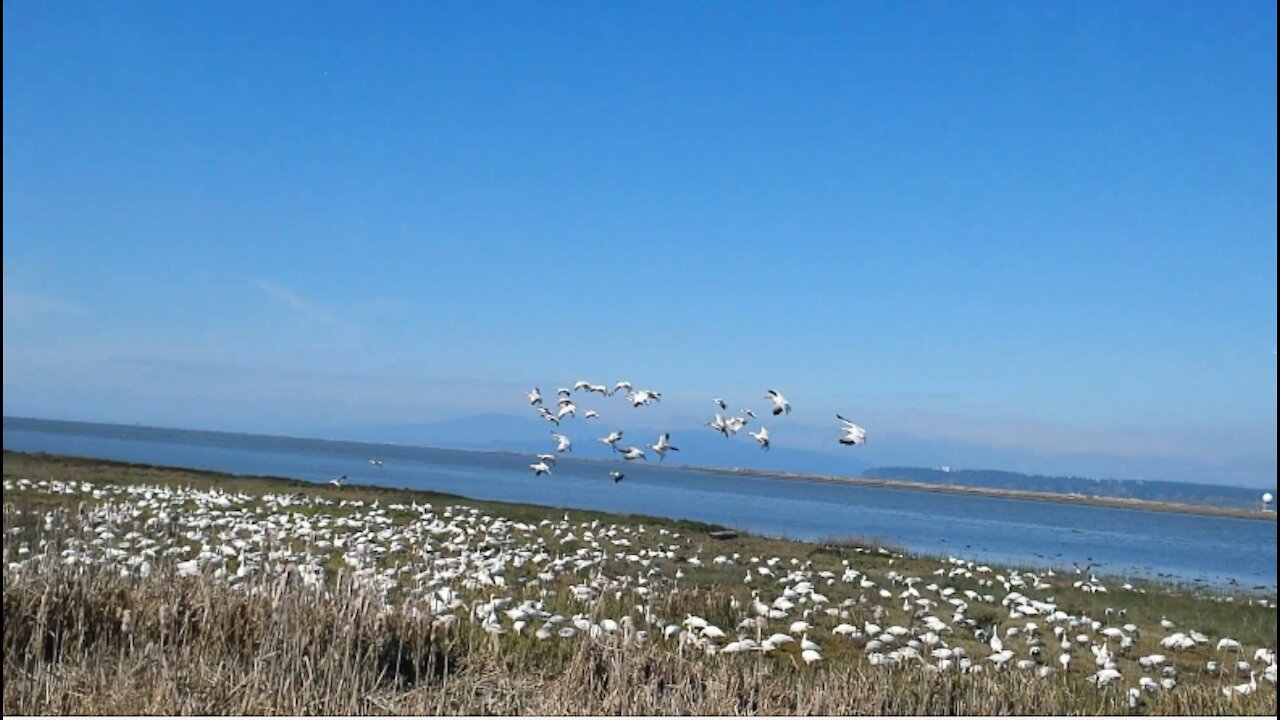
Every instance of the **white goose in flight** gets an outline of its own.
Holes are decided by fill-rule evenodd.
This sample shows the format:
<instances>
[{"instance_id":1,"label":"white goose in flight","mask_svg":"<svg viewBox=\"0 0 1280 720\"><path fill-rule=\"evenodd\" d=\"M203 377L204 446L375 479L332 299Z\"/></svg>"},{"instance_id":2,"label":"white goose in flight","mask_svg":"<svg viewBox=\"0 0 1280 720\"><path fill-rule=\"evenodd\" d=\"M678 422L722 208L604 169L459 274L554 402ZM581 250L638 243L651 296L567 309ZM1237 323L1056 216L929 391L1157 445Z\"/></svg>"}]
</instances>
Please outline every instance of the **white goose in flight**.
<instances>
[{"instance_id":1,"label":"white goose in flight","mask_svg":"<svg viewBox=\"0 0 1280 720\"><path fill-rule=\"evenodd\" d=\"M539 388L536 387L526 394L531 405L535 406L542 405L543 399Z\"/></svg>"},{"instance_id":2,"label":"white goose in flight","mask_svg":"<svg viewBox=\"0 0 1280 720\"><path fill-rule=\"evenodd\" d=\"M704 423L705 425L727 437L728 437L728 434L726 422L724 418L720 413L716 413L714 420Z\"/></svg>"},{"instance_id":3,"label":"white goose in flight","mask_svg":"<svg viewBox=\"0 0 1280 720\"><path fill-rule=\"evenodd\" d=\"M725 426L729 435L737 435L735 434L744 428L747 423L746 419L741 417L730 417L725 420Z\"/></svg>"},{"instance_id":4,"label":"white goose in flight","mask_svg":"<svg viewBox=\"0 0 1280 720\"><path fill-rule=\"evenodd\" d=\"M765 398L771 400L775 406L772 411L774 415L779 415L785 412L789 414L791 410L790 404L785 397L775 390L771 389L766 392Z\"/></svg>"},{"instance_id":5,"label":"white goose in flight","mask_svg":"<svg viewBox=\"0 0 1280 720\"><path fill-rule=\"evenodd\" d=\"M770 438L767 428L761 426L758 432L748 432L748 435L757 441L762 448L767 451L770 449Z\"/></svg>"},{"instance_id":6,"label":"white goose in flight","mask_svg":"<svg viewBox=\"0 0 1280 720\"><path fill-rule=\"evenodd\" d=\"M550 465L554 465L557 459L555 455L545 453L536 455L536 459L542 462L546 463Z\"/></svg>"},{"instance_id":7,"label":"white goose in flight","mask_svg":"<svg viewBox=\"0 0 1280 720\"><path fill-rule=\"evenodd\" d=\"M552 431L553 438L557 444L556 452L562 453L570 450L572 444L570 438L562 434Z\"/></svg>"},{"instance_id":8,"label":"white goose in flight","mask_svg":"<svg viewBox=\"0 0 1280 720\"><path fill-rule=\"evenodd\" d=\"M544 407L538 407L538 412L542 418L558 426L559 424L559 419L555 413L553 413Z\"/></svg>"},{"instance_id":9,"label":"white goose in flight","mask_svg":"<svg viewBox=\"0 0 1280 720\"><path fill-rule=\"evenodd\" d=\"M586 388L587 392L599 393L604 396L608 396L610 393L608 386L593 384Z\"/></svg>"},{"instance_id":10,"label":"white goose in flight","mask_svg":"<svg viewBox=\"0 0 1280 720\"><path fill-rule=\"evenodd\" d=\"M612 450L617 451L616 443L622 439L623 435L623 431L613 431L606 436L598 439L599 441L611 447Z\"/></svg>"},{"instance_id":11,"label":"white goose in flight","mask_svg":"<svg viewBox=\"0 0 1280 720\"><path fill-rule=\"evenodd\" d=\"M598 413L593 410L587 410L584 414L584 419L598 419L599 417Z\"/></svg>"},{"instance_id":12,"label":"white goose in flight","mask_svg":"<svg viewBox=\"0 0 1280 720\"><path fill-rule=\"evenodd\" d=\"M677 451L680 449L670 444L670 433L662 433L656 444L648 446L652 449L660 456L660 460L665 460L665 454L669 451Z\"/></svg>"},{"instance_id":13,"label":"white goose in flight","mask_svg":"<svg viewBox=\"0 0 1280 720\"><path fill-rule=\"evenodd\" d=\"M626 398L635 408L643 405L648 405L661 399L660 393L648 390L640 390L629 393Z\"/></svg>"},{"instance_id":14,"label":"white goose in flight","mask_svg":"<svg viewBox=\"0 0 1280 720\"><path fill-rule=\"evenodd\" d=\"M633 389L632 382L624 380L616 383L611 393L609 394L615 394L623 390L630 391Z\"/></svg>"},{"instance_id":15,"label":"white goose in flight","mask_svg":"<svg viewBox=\"0 0 1280 720\"><path fill-rule=\"evenodd\" d=\"M338 477L333 478L329 480L329 484L340 488L348 477L345 474Z\"/></svg>"},{"instance_id":16,"label":"white goose in flight","mask_svg":"<svg viewBox=\"0 0 1280 720\"><path fill-rule=\"evenodd\" d=\"M528 465L535 472L535 476L547 475L551 475L551 470L547 463L543 462Z\"/></svg>"},{"instance_id":17,"label":"white goose in flight","mask_svg":"<svg viewBox=\"0 0 1280 720\"><path fill-rule=\"evenodd\" d=\"M866 430L838 414L836 416L843 424L841 431L844 435L839 439L839 443L843 445L863 445L866 441Z\"/></svg>"},{"instance_id":18,"label":"white goose in flight","mask_svg":"<svg viewBox=\"0 0 1280 720\"><path fill-rule=\"evenodd\" d=\"M624 459L630 461L638 459L644 459L646 456L642 449L635 447L627 447L619 451L623 454Z\"/></svg>"},{"instance_id":19,"label":"white goose in flight","mask_svg":"<svg viewBox=\"0 0 1280 720\"><path fill-rule=\"evenodd\" d=\"M624 473L615 470L608 473L615 483L620 482L625 477Z\"/></svg>"},{"instance_id":20,"label":"white goose in flight","mask_svg":"<svg viewBox=\"0 0 1280 720\"><path fill-rule=\"evenodd\" d=\"M575 404L571 402L567 403L563 403L556 414L557 419L563 419L566 415L570 415L576 418L576 411L577 409Z\"/></svg>"},{"instance_id":21,"label":"white goose in flight","mask_svg":"<svg viewBox=\"0 0 1280 720\"><path fill-rule=\"evenodd\" d=\"M574 385L572 390L577 391L585 390L591 387L591 385L588 381L582 380L578 380Z\"/></svg>"},{"instance_id":22,"label":"white goose in flight","mask_svg":"<svg viewBox=\"0 0 1280 720\"><path fill-rule=\"evenodd\" d=\"M371 458L368 460L369 464L379 467L383 467L383 460L376 458Z\"/></svg>"},{"instance_id":23,"label":"white goose in flight","mask_svg":"<svg viewBox=\"0 0 1280 720\"><path fill-rule=\"evenodd\" d=\"M719 408L723 410L727 410L727 405L723 399L718 397L716 398L712 398L713 403L715 403Z\"/></svg>"}]
</instances>

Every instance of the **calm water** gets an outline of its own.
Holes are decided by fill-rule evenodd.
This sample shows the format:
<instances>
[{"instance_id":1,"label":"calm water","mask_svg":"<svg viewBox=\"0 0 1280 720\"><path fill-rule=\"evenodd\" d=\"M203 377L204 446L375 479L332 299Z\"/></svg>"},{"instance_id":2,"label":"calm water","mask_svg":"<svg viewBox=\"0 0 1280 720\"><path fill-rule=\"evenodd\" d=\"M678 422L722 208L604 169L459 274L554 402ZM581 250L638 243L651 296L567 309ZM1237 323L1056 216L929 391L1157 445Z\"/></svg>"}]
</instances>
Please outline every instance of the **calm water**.
<instances>
[{"instance_id":1,"label":"calm water","mask_svg":"<svg viewBox=\"0 0 1280 720\"><path fill-rule=\"evenodd\" d=\"M323 481L345 473L350 482L442 491L477 498L692 519L760 533L810 540L839 537L875 538L916 550L993 561L1069 567L1072 562L1092 562L1103 572L1147 577L1161 575L1219 585L1275 588L1277 576L1276 522L1059 504L739 476L664 467L656 463L610 464L562 459L551 475L535 478L527 468L530 457L401 446L109 425L4 419L3 448ZM623 469L627 479L615 485L607 475L611 469ZM368 457L384 459L381 469L367 463Z\"/></svg>"}]
</instances>

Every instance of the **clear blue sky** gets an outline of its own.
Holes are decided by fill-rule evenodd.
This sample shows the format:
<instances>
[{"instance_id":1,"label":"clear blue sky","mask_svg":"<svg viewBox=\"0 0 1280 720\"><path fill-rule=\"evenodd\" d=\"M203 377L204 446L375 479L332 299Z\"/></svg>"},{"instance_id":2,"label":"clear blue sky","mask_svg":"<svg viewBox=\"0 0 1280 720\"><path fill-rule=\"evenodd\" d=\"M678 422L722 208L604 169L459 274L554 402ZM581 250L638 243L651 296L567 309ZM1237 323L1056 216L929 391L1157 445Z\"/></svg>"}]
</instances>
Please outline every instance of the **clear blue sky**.
<instances>
[{"instance_id":1,"label":"clear blue sky","mask_svg":"<svg viewBox=\"0 0 1280 720\"><path fill-rule=\"evenodd\" d=\"M962 443L997 467L1005 449L1042 458L1021 469L1092 474L1103 456L1149 463L1159 477L1275 485L1277 418L1276 6L1271 2L601 3L4 2L4 413L280 432L524 410L519 394L527 385L629 379L667 392L670 422L694 421L721 394L761 407L763 388L782 387L798 406L796 423L825 428L834 409L860 417L879 441Z\"/></svg>"}]
</instances>

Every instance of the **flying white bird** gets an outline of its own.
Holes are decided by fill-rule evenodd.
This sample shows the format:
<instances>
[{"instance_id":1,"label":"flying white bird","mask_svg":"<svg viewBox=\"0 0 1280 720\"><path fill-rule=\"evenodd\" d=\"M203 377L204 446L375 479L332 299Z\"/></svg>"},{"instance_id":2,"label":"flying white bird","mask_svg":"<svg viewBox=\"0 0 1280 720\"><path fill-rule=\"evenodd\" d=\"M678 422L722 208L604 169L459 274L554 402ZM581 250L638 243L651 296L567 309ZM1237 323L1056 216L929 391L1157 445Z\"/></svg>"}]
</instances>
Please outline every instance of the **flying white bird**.
<instances>
[{"instance_id":1,"label":"flying white bird","mask_svg":"<svg viewBox=\"0 0 1280 720\"><path fill-rule=\"evenodd\" d=\"M624 473L615 470L608 473L615 483L620 482L625 477Z\"/></svg>"},{"instance_id":2,"label":"flying white bird","mask_svg":"<svg viewBox=\"0 0 1280 720\"><path fill-rule=\"evenodd\" d=\"M718 413L717 413L714 420L703 424L720 433L726 437L728 437L727 425L725 419Z\"/></svg>"},{"instance_id":3,"label":"flying white bird","mask_svg":"<svg viewBox=\"0 0 1280 720\"><path fill-rule=\"evenodd\" d=\"M552 434L553 438L557 444L556 451L562 453L571 449L571 441L567 436L553 431Z\"/></svg>"},{"instance_id":4,"label":"flying white bird","mask_svg":"<svg viewBox=\"0 0 1280 720\"><path fill-rule=\"evenodd\" d=\"M643 405L648 405L656 401L661 401L660 393L648 390L640 390L629 393L626 398L635 408Z\"/></svg>"},{"instance_id":5,"label":"flying white bird","mask_svg":"<svg viewBox=\"0 0 1280 720\"><path fill-rule=\"evenodd\" d=\"M728 435L734 435L746 426L747 420L741 417L730 417L725 420L725 427Z\"/></svg>"},{"instance_id":6,"label":"flying white bird","mask_svg":"<svg viewBox=\"0 0 1280 720\"><path fill-rule=\"evenodd\" d=\"M340 488L347 479L347 475L344 474L338 477L333 478L329 480L329 484Z\"/></svg>"},{"instance_id":7,"label":"flying white bird","mask_svg":"<svg viewBox=\"0 0 1280 720\"><path fill-rule=\"evenodd\" d=\"M598 413L593 410L587 410L584 414L584 419L598 419L599 417Z\"/></svg>"},{"instance_id":8,"label":"flying white bird","mask_svg":"<svg viewBox=\"0 0 1280 720\"><path fill-rule=\"evenodd\" d=\"M594 384L587 387L587 392L591 392L598 393L607 397L610 393L609 388L604 385L596 385Z\"/></svg>"},{"instance_id":9,"label":"flying white bird","mask_svg":"<svg viewBox=\"0 0 1280 720\"><path fill-rule=\"evenodd\" d=\"M559 418L545 407L538 407L538 412L542 418L556 425L559 425Z\"/></svg>"},{"instance_id":10,"label":"flying white bird","mask_svg":"<svg viewBox=\"0 0 1280 720\"><path fill-rule=\"evenodd\" d=\"M555 455L551 454L539 454L535 457L540 461L546 463L550 465L554 465L557 459Z\"/></svg>"},{"instance_id":11,"label":"flying white bird","mask_svg":"<svg viewBox=\"0 0 1280 720\"><path fill-rule=\"evenodd\" d=\"M584 380L580 380L575 383L573 387L574 392L575 391L585 390L591 387L590 383Z\"/></svg>"},{"instance_id":12,"label":"flying white bird","mask_svg":"<svg viewBox=\"0 0 1280 720\"><path fill-rule=\"evenodd\" d=\"M576 405L571 402L562 405L557 413L557 419L563 419L564 416L569 415L576 417Z\"/></svg>"},{"instance_id":13,"label":"flying white bird","mask_svg":"<svg viewBox=\"0 0 1280 720\"><path fill-rule=\"evenodd\" d=\"M775 406L772 411L774 415L779 415L785 412L789 414L791 410L790 404L785 397L775 390L771 389L766 392L765 398L771 400Z\"/></svg>"},{"instance_id":14,"label":"flying white bird","mask_svg":"<svg viewBox=\"0 0 1280 720\"><path fill-rule=\"evenodd\" d=\"M558 396L563 396L567 397L571 395L572 391L568 388L564 387L561 387L556 390Z\"/></svg>"},{"instance_id":15,"label":"flying white bird","mask_svg":"<svg viewBox=\"0 0 1280 720\"><path fill-rule=\"evenodd\" d=\"M377 458L371 458L368 460L369 464L380 467L384 466L383 465L383 461Z\"/></svg>"},{"instance_id":16,"label":"flying white bird","mask_svg":"<svg viewBox=\"0 0 1280 720\"><path fill-rule=\"evenodd\" d=\"M598 439L599 441L611 447L615 451L617 451L616 443L622 439L623 435L623 431L613 431L606 436Z\"/></svg>"},{"instance_id":17,"label":"flying white bird","mask_svg":"<svg viewBox=\"0 0 1280 720\"><path fill-rule=\"evenodd\" d=\"M755 412L750 409L745 409L740 411L745 415L753 419L757 417Z\"/></svg>"},{"instance_id":18,"label":"flying white bird","mask_svg":"<svg viewBox=\"0 0 1280 720\"><path fill-rule=\"evenodd\" d=\"M670 444L670 437L669 433L664 433L660 435L657 443L649 446L652 449L660 456L660 460L664 460L667 452L673 450L678 452L679 448L675 447Z\"/></svg>"},{"instance_id":19,"label":"flying white bird","mask_svg":"<svg viewBox=\"0 0 1280 720\"><path fill-rule=\"evenodd\" d=\"M628 447L620 450L625 460L629 461L638 459L642 459L646 457L644 452L640 448L634 447Z\"/></svg>"},{"instance_id":20,"label":"flying white bird","mask_svg":"<svg viewBox=\"0 0 1280 720\"><path fill-rule=\"evenodd\" d=\"M770 447L770 438L767 428L762 426L758 432L748 432L748 435L755 439L764 450L768 451Z\"/></svg>"},{"instance_id":21,"label":"flying white bird","mask_svg":"<svg viewBox=\"0 0 1280 720\"><path fill-rule=\"evenodd\" d=\"M616 383L613 390L611 394L615 394L623 390L631 391L633 389L632 382L623 380Z\"/></svg>"},{"instance_id":22,"label":"flying white bird","mask_svg":"<svg viewBox=\"0 0 1280 720\"><path fill-rule=\"evenodd\" d=\"M547 463L543 462L528 465L535 472L535 476L547 475L551 475L551 470Z\"/></svg>"},{"instance_id":23,"label":"flying white bird","mask_svg":"<svg viewBox=\"0 0 1280 720\"><path fill-rule=\"evenodd\" d=\"M539 388L534 387L527 395L528 398L531 405L536 406L541 405L543 401Z\"/></svg>"},{"instance_id":24,"label":"flying white bird","mask_svg":"<svg viewBox=\"0 0 1280 720\"><path fill-rule=\"evenodd\" d=\"M719 398L713 398L713 403L714 403L723 410L727 410L727 405L723 399Z\"/></svg>"},{"instance_id":25,"label":"flying white bird","mask_svg":"<svg viewBox=\"0 0 1280 720\"><path fill-rule=\"evenodd\" d=\"M863 428L837 414L837 418L844 424L840 431L845 435L839 439L839 443L843 445L863 445L866 441L866 430Z\"/></svg>"}]
</instances>

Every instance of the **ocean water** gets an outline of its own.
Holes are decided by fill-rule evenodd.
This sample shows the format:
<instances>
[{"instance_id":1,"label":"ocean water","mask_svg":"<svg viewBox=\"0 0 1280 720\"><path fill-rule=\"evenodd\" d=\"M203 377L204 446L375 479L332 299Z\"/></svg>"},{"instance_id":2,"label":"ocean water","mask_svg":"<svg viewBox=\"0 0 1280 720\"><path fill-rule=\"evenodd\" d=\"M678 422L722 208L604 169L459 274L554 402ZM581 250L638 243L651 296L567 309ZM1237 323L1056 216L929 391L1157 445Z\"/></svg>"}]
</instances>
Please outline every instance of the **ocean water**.
<instances>
[{"instance_id":1,"label":"ocean water","mask_svg":"<svg viewBox=\"0 0 1280 720\"><path fill-rule=\"evenodd\" d=\"M561 458L550 476L535 477L527 466L533 459L522 455L243 434L4 418L3 448L215 470L233 473L283 476L319 482L345 473L353 483L442 491L474 498L697 520L753 532L801 539L870 538L918 551L1033 567L1094 563L1094 572L1136 577L1160 577L1215 586L1275 590L1277 579L1277 525L1274 521L1230 518L843 485L665 467L660 462L606 463ZM621 483L613 483L608 473L617 468L627 474ZM371 456L384 460L382 468L367 463Z\"/></svg>"}]
</instances>

